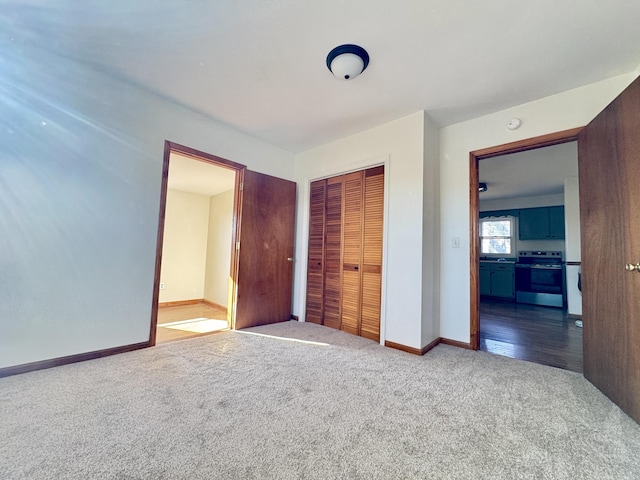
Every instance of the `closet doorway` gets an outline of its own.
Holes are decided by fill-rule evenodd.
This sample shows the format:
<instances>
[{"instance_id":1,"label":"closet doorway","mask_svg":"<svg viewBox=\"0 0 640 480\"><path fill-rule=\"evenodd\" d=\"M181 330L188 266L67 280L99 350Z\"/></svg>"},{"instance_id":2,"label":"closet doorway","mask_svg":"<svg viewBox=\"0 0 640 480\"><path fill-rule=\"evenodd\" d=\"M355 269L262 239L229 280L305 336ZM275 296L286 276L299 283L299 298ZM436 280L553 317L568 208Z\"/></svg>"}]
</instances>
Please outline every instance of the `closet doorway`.
<instances>
[{"instance_id":1,"label":"closet doorway","mask_svg":"<svg viewBox=\"0 0 640 480\"><path fill-rule=\"evenodd\" d=\"M380 340L381 294L384 202L384 165L312 182L310 186L310 209L307 275L306 321L338 329L376 341Z\"/></svg>"}]
</instances>

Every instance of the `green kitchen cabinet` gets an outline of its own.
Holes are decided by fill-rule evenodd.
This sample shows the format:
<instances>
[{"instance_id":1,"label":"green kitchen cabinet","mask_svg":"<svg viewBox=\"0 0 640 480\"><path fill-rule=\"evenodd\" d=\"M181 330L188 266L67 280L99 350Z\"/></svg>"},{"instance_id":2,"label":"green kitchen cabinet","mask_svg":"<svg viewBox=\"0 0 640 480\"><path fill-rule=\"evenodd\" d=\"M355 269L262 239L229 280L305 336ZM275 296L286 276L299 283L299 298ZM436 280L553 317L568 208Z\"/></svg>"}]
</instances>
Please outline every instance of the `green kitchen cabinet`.
<instances>
[{"instance_id":1,"label":"green kitchen cabinet","mask_svg":"<svg viewBox=\"0 0 640 480\"><path fill-rule=\"evenodd\" d=\"M508 262L480 262L480 294L485 295L508 298L515 298L515 288L514 263Z\"/></svg>"},{"instance_id":2,"label":"green kitchen cabinet","mask_svg":"<svg viewBox=\"0 0 640 480\"><path fill-rule=\"evenodd\" d=\"M514 284L514 264L508 263L501 263L497 262L491 265L491 295L500 297L513 298L515 297Z\"/></svg>"},{"instance_id":3,"label":"green kitchen cabinet","mask_svg":"<svg viewBox=\"0 0 640 480\"><path fill-rule=\"evenodd\" d=\"M491 265L486 262L480 262L480 295L491 295Z\"/></svg>"},{"instance_id":4,"label":"green kitchen cabinet","mask_svg":"<svg viewBox=\"0 0 640 480\"><path fill-rule=\"evenodd\" d=\"M565 239L564 216L564 206L555 206L553 207L545 207L521 209L519 213L519 240L525 240L548 239Z\"/></svg>"},{"instance_id":5,"label":"green kitchen cabinet","mask_svg":"<svg viewBox=\"0 0 640 480\"><path fill-rule=\"evenodd\" d=\"M549 207L549 239L565 239L565 221L564 206L556 206L554 207Z\"/></svg>"}]
</instances>

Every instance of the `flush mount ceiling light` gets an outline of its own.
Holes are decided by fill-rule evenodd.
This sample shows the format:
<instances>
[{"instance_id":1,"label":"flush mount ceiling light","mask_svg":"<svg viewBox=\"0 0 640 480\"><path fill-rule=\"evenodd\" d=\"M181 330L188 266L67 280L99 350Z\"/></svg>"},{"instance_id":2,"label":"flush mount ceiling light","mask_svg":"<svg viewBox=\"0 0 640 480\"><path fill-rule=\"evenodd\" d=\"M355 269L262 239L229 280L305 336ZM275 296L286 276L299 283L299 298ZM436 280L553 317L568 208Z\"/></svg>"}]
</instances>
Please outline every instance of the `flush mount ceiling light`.
<instances>
[{"instance_id":1,"label":"flush mount ceiling light","mask_svg":"<svg viewBox=\"0 0 640 480\"><path fill-rule=\"evenodd\" d=\"M479 192L483 192L487 191L487 184L485 183L479 183Z\"/></svg>"},{"instance_id":2,"label":"flush mount ceiling light","mask_svg":"<svg viewBox=\"0 0 640 480\"><path fill-rule=\"evenodd\" d=\"M338 78L348 80L355 78L363 72L367 67L369 63L369 55L362 47L350 44L345 44L334 48L328 55L326 61L328 69Z\"/></svg>"}]
</instances>

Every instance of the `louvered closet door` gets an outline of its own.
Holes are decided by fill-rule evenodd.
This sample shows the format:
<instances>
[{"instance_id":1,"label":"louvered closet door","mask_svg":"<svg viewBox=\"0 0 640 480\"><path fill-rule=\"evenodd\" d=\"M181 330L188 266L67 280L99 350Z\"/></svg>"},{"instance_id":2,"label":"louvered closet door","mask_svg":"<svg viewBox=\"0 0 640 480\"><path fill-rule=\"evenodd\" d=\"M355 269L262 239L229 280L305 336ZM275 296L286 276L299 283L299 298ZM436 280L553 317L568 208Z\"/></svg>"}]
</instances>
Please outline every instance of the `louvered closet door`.
<instances>
[{"instance_id":1,"label":"louvered closet door","mask_svg":"<svg viewBox=\"0 0 640 480\"><path fill-rule=\"evenodd\" d=\"M309 242L308 253L307 284L306 317L306 321L314 323L321 324L323 320L324 260L325 214L326 180L322 180L311 183L310 202Z\"/></svg>"},{"instance_id":2,"label":"louvered closet door","mask_svg":"<svg viewBox=\"0 0 640 480\"><path fill-rule=\"evenodd\" d=\"M344 176L344 206L343 239L343 269L342 292L342 316L341 329L347 332L360 335L361 282L362 245L363 201L363 172L359 171Z\"/></svg>"},{"instance_id":3,"label":"louvered closet door","mask_svg":"<svg viewBox=\"0 0 640 480\"><path fill-rule=\"evenodd\" d=\"M341 257L343 202L343 177L335 177L326 180L325 238L324 245L324 278L323 307L324 319L323 324L332 328L341 329L341 291L342 255Z\"/></svg>"},{"instance_id":4,"label":"louvered closet door","mask_svg":"<svg viewBox=\"0 0 640 480\"><path fill-rule=\"evenodd\" d=\"M384 171L383 166L314 182L311 186L306 320L379 341L380 329L381 284Z\"/></svg>"},{"instance_id":5,"label":"louvered closet door","mask_svg":"<svg viewBox=\"0 0 640 480\"><path fill-rule=\"evenodd\" d=\"M384 188L384 166L365 170L364 204L362 287L361 328L360 335L376 341L380 340L381 283L382 250L383 240L383 210Z\"/></svg>"}]
</instances>

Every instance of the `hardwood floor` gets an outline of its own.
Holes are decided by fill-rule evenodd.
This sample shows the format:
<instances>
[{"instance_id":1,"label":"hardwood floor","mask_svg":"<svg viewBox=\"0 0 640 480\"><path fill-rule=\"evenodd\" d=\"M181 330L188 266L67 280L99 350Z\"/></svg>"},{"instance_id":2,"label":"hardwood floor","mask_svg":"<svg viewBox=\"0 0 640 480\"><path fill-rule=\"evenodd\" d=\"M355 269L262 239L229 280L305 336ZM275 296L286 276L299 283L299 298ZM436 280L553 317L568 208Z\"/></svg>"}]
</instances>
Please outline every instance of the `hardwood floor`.
<instances>
[{"instance_id":1,"label":"hardwood floor","mask_svg":"<svg viewBox=\"0 0 640 480\"><path fill-rule=\"evenodd\" d=\"M483 297L480 303L480 350L582 373L583 368L582 355L582 328L576 327L575 320L567 317L566 310L552 307L544 307L499 300L487 299Z\"/></svg>"},{"instance_id":2,"label":"hardwood floor","mask_svg":"<svg viewBox=\"0 0 640 480\"><path fill-rule=\"evenodd\" d=\"M156 336L156 344L196 337L218 332L228 328L227 317L226 310L202 303L198 304L182 306L162 307L158 309L158 322Z\"/></svg>"}]
</instances>

